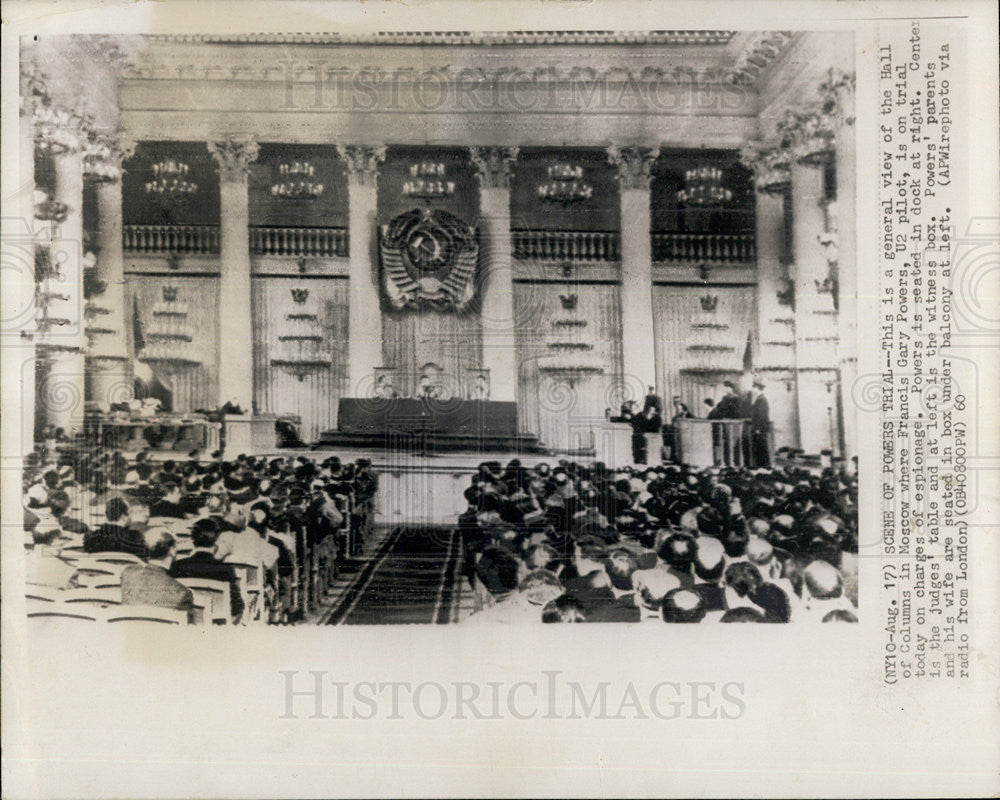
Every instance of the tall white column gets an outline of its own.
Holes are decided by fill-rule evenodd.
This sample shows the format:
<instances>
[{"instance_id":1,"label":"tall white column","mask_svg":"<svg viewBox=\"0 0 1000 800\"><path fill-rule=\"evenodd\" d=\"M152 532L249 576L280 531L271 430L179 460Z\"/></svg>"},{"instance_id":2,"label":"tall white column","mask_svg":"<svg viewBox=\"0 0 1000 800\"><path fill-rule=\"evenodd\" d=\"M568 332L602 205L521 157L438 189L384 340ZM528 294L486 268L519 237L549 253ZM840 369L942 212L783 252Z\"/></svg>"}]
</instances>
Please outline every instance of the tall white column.
<instances>
[{"instance_id":1,"label":"tall white column","mask_svg":"<svg viewBox=\"0 0 1000 800\"><path fill-rule=\"evenodd\" d=\"M516 402L518 380L513 298L513 283L510 220L510 176L519 151L516 147L476 147L470 149L470 157L476 169L480 187L480 227L481 239L480 270L482 342L482 364L490 373L491 399L499 401Z\"/></svg>"},{"instance_id":2,"label":"tall white column","mask_svg":"<svg viewBox=\"0 0 1000 800\"><path fill-rule=\"evenodd\" d=\"M823 171L815 166L793 164L792 169L793 226L794 263L791 277L795 285L795 312L797 391L801 447L808 453L814 454L835 447L838 394L836 387L836 318L831 293L822 287L829 274L827 255L822 240L826 225L826 214L823 204Z\"/></svg>"},{"instance_id":3,"label":"tall white column","mask_svg":"<svg viewBox=\"0 0 1000 800\"><path fill-rule=\"evenodd\" d=\"M247 413L251 412L253 399L253 331L252 326L247 179L250 165L257 157L259 148L253 140L229 140L208 142L208 148L219 164L221 215L220 238L220 304L218 321L219 343L219 405L232 400Z\"/></svg>"},{"instance_id":4,"label":"tall white column","mask_svg":"<svg viewBox=\"0 0 1000 800\"><path fill-rule=\"evenodd\" d=\"M35 367L36 361L35 330L36 296L34 193L35 186L34 165L35 152L33 110L29 103L23 103L19 119L20 151L17 202L17 212L2 216L2 232L4 275L3 291L0 300L2 331L0 351L0 374L5 376L0 393L5 409L19 409L0 415L0 440L8 443L7 452L13 460L31 449L34 437L35 417ZM22 98L29 96L22 78Z\"/></svg>"},{"instance_id":5,"label":"tall white column","mask_svg":"<svg viewBox=\"0 0 1000 800\"><path fill-rule=\"evenodd\" d=\"M845 455L849 459L857 454L857 409L852 395L858 371L857 309L856 169L854 131L850 126L839 130L836 143L837 217L839 324L838 359L841 379ZM853 116L853 108L848 113Z\"/></svg>"},{"instance_id":6,"label":"tall white column","mask_svg":"<svg viewBox=\"0 0 1000 800\"><path fill-rule=\"evenodd\" d=\"M363 396L371 385L374 369L383 364L383 336L377 272L376 229L378 167L385 157L385 147L380 145L337 145L338 152L347 165L349 203L349 269L350 291L348 313L348 396Z\"/></svg>"},{"instance_id":7,"label":"tall white column","mask_svg":"<svg viewBox=\"0 0 1000 800\"><path fill-rule=\"evenodd\" d=\"M793 390L795 375L795 322L785 260L785 235L784 196L779 193L757 192L755 213L757 330L759 341L753 364L754 370L768 382L768 393L775 447L799 447L798 410Z\"/></svg>"},{"instance_id":8,"label":"tall white column","mask_svg":"<svg viewBox=\"0 0 1000 800\"><path fill-rule=\"evenodd\" d=\"M122 230L122 193L120 177L112 180L105 179L96 184L96 193L98 224L96 240L97 250L96 277L106 285L103 292L87 301L88 337L91 341L87 358L87 398L100 403L113 404L131 397L132 377L127 353ZM116 158L115 166L120 166L120 158Z\"/></svg>"},{"instance_id":9,"label":"tall white column","mask_svg":"<svg viewBox=\"0 0 1000 800\"><path fill-rule=\"evenodd\" d=\"M42 288L42 301L45 308L45 320L40 324L44 358L48 366L47 373L38 389L39 408L48 424L60 429L69 438L82 431L85 390L85 344L82 283L83 231L83 184L82 161L80 154L72 150L53 156L55 176L55 200L67 207L66 217L55 229L50 248L50 257L57 274L45 282Z\"/></svg>"},{"instance_id":10,"label":"tall white column","mask_svg":"<svg viewBox=\"0 0 1000 800\"><path fill-rule=\"evenodd\" d=\"M621 290L620 294L622 327L623 378L626 386L641 399L647 386L656 386L656 368L652 300L652 266L649 186L652 166L658 154L653 149L641 147L613 147L608 150L609 161L617 167L620 190L621 227Z\"/></svg>"}]
</instances>

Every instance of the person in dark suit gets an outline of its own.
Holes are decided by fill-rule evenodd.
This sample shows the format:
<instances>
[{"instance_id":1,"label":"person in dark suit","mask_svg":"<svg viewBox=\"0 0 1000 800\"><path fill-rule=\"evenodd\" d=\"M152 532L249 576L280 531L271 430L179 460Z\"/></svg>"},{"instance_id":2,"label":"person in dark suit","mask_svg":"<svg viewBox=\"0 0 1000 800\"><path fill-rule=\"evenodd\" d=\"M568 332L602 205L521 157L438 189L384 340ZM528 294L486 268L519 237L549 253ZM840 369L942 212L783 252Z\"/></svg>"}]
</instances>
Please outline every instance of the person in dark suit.
<instances>
[{"instance_id":1,"label":"person in dark suit","mask_svg":"<svg viewBox=\"0 0 1000 800\"><path fill-rule=\"evenodd\" d=\"M181 502L181 488L178 482L171 480L163 484L164 496L150 506L150 518L163 517L185 519L190 508Z\"/></svg>"},{"instance_id":2,"label":"person in dark suit","mask_svg":"<svg viewBox=\"0 0 1000 800\"><path fill-rule=\"evenodd\" d=\"M123 604L149 605L182 610L188 613L189 622L193 622L194 604L192 592L168 573L176 555L176 541L166 528L151 528L144 533L149 552L149 560L147 564L130 565L123 570L121 577Z\"/></svg>"},{"instance_id":3,"label":"person in dark suit","mask_svg":"<svg viewBox=\"0 0 1000 800\"><path fill-rule=\"evenodd\" d=\"M756 467L769 467L771 462L770 458L769 437L771 423L769 412L769 404L764 392L764 385L762 381L755 380L751 391L750 410L751 464Z\"/></svg>"},{"instance_id":4,"label":"person in dark suit","mask_svg":"<svg viewBox=\"0 0 1000 800\"><path fill-rule=\"evenodd\" d=\"M192 529L192 538L193 552L189 557L175 561L170 568L170 576L177 578L197 578L227 582L230 586L230 598L232 618L234 622L239 621L244 609L244 603L237 575L233 567L217 559L215 555L216 545L220 533L218 523L212 518L197 520Z\"/></svg>"},{"instance_id":5,"label":"person in dark suit","mask_svg":"<svg viewBox=\"0 0 1000 800\"><path fill-rule=\"evenodd\" d=\"M83 548L86 553L109 552L125 552L134 554L144 559L148 557L148 548L141 532L128 526L129 518L129 507L122 498L115 497L108 501L105 507L105 516L108 521L97 528L83 535Z\"/></svg>"}]
</instances>

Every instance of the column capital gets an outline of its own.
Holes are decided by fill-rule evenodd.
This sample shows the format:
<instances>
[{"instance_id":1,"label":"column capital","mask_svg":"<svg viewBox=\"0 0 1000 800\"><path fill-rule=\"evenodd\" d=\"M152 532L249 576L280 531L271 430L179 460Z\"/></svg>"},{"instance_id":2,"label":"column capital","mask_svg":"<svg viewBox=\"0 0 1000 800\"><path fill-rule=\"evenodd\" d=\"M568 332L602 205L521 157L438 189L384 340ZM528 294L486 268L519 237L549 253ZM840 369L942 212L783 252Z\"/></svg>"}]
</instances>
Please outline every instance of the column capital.
<instances>
[{"instance_id":1,"label":"column capital","mask_svg":"<svg viewBox=\"0 0 1000 800\"><path fill-rule=\"evenodd\" d=\"M379 166L385 159L386 151L385 145L338 145L336 147L340 158L346 162L349 184L360 186L375 186L378 174Z\"/></svg>"},{"instance_id":2,"label":"column capital","mask_svg":"<svg viewBox=\"0 0 1000 800\"><path fill-rule=\"evenodd\" d=\"M246 180L249 172L250 164L255 161L259 153L259 146L253 139L245 138L229 138L220 140L212 140L207 143L210 154L215 158L219 165L219 172L221 180L225 182L241 182Z\"/></svg>"},{"instance_id":3,"label":"column capital","mask_svg":"<svg viewBox=\"0 0 1000 800\"><path fill-rule=\"evenodd\" d=\"M476 170L481 188L500 188L509 189L510 181L513 165L519 153L519 147L505 147L492 146L488 147L469 147L470 159Z\"/></svg>"},{"instance_id":4,"label":"column capital","mask_svg":"<svg viewBox=\"0 0 1000 800\"><path fill-rule=\"evenodd\" d=\"M649 189L652 166L658 155L658 149L649 147L612 145L607 148L608 161L617 168L619 184L621 189Z\"/></svg>"}]
</instances>

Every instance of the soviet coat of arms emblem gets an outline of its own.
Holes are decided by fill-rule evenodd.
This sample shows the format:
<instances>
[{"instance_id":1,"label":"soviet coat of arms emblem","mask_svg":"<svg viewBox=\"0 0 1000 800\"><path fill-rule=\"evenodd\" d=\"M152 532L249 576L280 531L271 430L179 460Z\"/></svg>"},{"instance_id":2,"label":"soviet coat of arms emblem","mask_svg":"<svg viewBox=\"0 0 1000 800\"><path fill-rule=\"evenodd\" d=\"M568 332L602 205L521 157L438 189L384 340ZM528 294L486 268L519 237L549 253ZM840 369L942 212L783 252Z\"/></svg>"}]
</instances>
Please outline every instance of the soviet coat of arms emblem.
<instances>
[{"instance_id":1,"label":"soviet coat of arms emblem","mask_svg":"<svg viewBox=\"0 0 1000 800\"><path fill-rule=\"evenodd\" d=\"M478 247L475 230L454 215L444 210L414 209L398 216L382 227L380 244L383 274L383 284L387 299L394 308L415 307L427 304L440 309L461 309L471 300L475 292L473 278L478 258Z\"/></svg>"}]
</instances>

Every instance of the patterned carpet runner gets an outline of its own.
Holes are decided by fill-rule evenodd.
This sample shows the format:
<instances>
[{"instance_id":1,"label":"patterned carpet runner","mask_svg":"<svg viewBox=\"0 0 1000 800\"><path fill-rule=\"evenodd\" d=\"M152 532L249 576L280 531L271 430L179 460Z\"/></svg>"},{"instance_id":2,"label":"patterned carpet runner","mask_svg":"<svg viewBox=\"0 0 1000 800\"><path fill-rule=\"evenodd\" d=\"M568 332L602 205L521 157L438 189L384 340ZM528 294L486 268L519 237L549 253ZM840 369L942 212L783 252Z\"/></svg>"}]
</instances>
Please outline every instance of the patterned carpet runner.
<instances>
[{"instance_id":1,"label":"patterned carpet runner","mask_svg":"<svg viewBox=\"0 0 1000 800\"><path fill-rule=\"evenodd\" d=\"M463 587L461 572L462 547L456 528L450 527L401 527L392 531L385 539L334 608L326 624L445 624L457 621L462 603Z\"/></svg>"}]
</instances>

